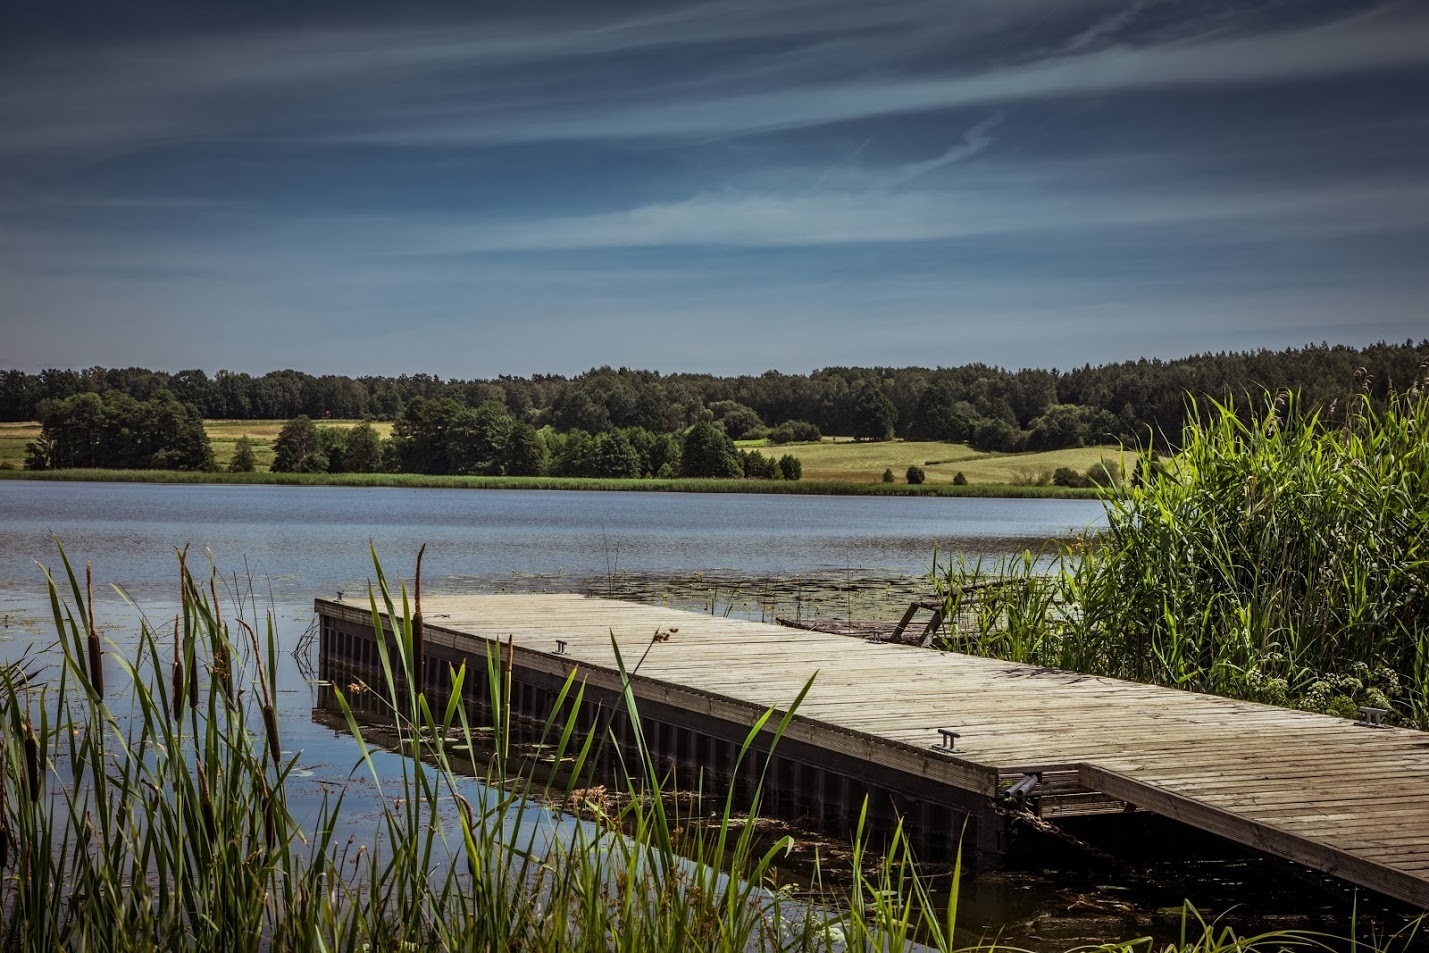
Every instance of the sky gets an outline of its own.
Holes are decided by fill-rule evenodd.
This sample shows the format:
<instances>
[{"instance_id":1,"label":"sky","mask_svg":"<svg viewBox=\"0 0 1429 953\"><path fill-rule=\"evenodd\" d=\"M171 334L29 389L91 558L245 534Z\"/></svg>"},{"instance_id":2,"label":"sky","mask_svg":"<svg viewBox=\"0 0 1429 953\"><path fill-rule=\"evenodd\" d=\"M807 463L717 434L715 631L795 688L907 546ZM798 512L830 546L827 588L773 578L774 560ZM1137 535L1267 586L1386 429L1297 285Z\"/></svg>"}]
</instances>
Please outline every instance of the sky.
<instances>
[{"instance_id":1,"label":"sky","mask_svg":"<svg viewBox=\"0 0 1429 953\"><path fill-rule=\"evenodd\" d=\"M1295 0L702 0L509 3L139 0L3 0L0 4L0 368L111 367L479 377L579 372L600 365L733 374L842 365L1059 367L1214 351L1419 339L1429 334L1429 4Z\"/></svg>"}]
</instances>

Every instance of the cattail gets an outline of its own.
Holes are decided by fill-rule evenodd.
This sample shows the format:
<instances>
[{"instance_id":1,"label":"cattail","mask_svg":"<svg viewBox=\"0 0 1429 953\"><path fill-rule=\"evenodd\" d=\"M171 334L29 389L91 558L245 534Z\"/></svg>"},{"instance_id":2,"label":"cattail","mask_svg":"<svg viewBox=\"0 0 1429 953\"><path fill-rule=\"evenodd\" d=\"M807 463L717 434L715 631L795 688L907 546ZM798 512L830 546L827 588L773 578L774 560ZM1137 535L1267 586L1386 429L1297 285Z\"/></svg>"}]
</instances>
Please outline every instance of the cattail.
<instances>
[{"instance_id":1,"label":"cattail","mask_svg":"<svg viewBox=\"0 0 1429 953\"><path fill-rule=\"evenodd\" d=\"M187 683L190 707L196 711L199 706L199 690L197 672L190 673Z\"/></svg>"},{"instance_id":2,"label":"cattail","mask_svg":"<svg viewBox=\"0 0 1429 953\"><path fill-rule=\"evenodd\" d=\"M173 719L177 722L182 719L184 698L184 667L181 658L176 657L172 664L171 686L172 690L172 707L171 711Z\"/></svg>"},{"instance_id":3,"label":"cattail","mask_svg":"<svg viewBox=\"0 0 1429 953\"><path fill-rule=\"evenodd\" d=\"M31 722L27 716L24 726L24 737L23 742L28 796L32 803L38 802L40 795L41 772L39 744Z\"/></svg>"},{"instance_id":4,"label":"cattail","mask_svg":"<svg viewBox=\"0 0 1429 953\"><path fill-rule=\"evenodd\" d=\"M412 643L412 657L416 692L420 694L425 693L424 627L421 606L421 565L427 544L423 544L417 556L414 586L414 609Z\"/></svg>"},{"instance_id":5,"label":"cattail","mask_svg":"<svg viewBox=\"0 0 1429 953\"><path fill-rule=\"evenodd\" d=\"M212 666L212 674L218 688L231 702L233 698L231 660L227 644L220 643L215 650Z\"/></svg>"},{"instance_id":6,"label":"cattail","mask_svg":"<svg viewBox=\"0 0 1429 953\"><path fill-rule=\"evenodd\" d=\"M179 619L176 615L174 626L174 660L172 664L171 675L172 702L171 713L175 723L182 718L183 704L184 669L179 634Z\"/></svg>"},{"instance_id":7,"label":"cattail","mask_svg":"<svg viewBox=\"0 0 1429 953\"><path fill-rule=\"evenodd\" d=\"M211 673L218 687L231 702L233 698L229 646L229 635L227 625L220 621L216 631L213 649L213 659ZM210 592L214 609L214 619L221 620L220 602L216 586L216 578L210 577Z\"/></svg>"},{"instance_id":8,"label":"cattail","mask_svg":"<svg viewBox=\"0 0 1429 953\"><path fill-rule=\"evenodd\" d=\"M260 792L263 808L263 818L265 841L270 850L276 847L277 839L277 820L272 795L265 782Z\"/></svg>"},{"instance_id":9,"label":"cattail","mask_svg":"<svg viewBox=\"0 0 1429 953\"><path fill-rule=\"evenodd\" d=\"M206 774L202 765L197 765L197 776L200 799L200 808L205 829L210 840L215 840L217 836L215 817L209 784Z\"/></svg>"},{"instance_id":10,"label":"cattail","mask_svg":"<svg viewBox=\"0 0 1429 953\"><path fill-rule=\"evenodd\" d=\"M281 749L276 712L274 706L270 703L265 703L262 707L262 715L268 742L270 754L276 769L279 765L281 754Z\"/></svg>"},{"instance_id":11,"label":"cattail","mask_svg":"<svg viewBox=\"0 0 1429 953\"><path fill-rule=\"evenodd\" d=\"M92 564L86 562L86 576L88 620L88 654L91 686L96 696L102 698L104 694L104 677L101 645L95 624L92 579Z\"/></svg>"}]
</instances>

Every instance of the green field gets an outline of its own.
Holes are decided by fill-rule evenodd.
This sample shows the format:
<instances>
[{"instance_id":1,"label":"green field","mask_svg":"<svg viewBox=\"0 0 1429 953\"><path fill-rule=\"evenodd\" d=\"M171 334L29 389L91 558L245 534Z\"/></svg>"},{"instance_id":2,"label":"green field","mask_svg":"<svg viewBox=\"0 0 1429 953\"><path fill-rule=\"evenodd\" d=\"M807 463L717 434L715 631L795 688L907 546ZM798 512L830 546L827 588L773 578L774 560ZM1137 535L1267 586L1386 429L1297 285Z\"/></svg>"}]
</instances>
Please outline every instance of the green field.
<instances>
[{"instance_id":1,"label":"green field","mask_svg":"<svg viewBox=\"0 0 1429 953\"><path fill-rule=\"evenodd\" d=\"M879 482L885 469L891 469L898 483L902 483L908 466L923 468L928 484L951 483L957 473L962 472L970 484L1030 485L1041 481L1058 467L1070 467L1081 474L1102 459L1109 463L1120 462L1120 447L1090 447L1024 454L994 454L975 450L965 444L924 441L855 442L847 438L832 438L817 444L796 444L769 448L766 441L742 441L740 446L756 448L779 455L790 452L801 460L805 480L863 483Z\"/></svg>"},{"instance_id":2,"label":"green field","mask_svg":"<svg viewBox=\"0 0 1429 953\"><path fill-rule=\"evenodd\" d=\"M253 441L259 469L266 472L273 458L272 444L286 421L282 420L235 420L211 419L205 421L205 428L211 443L217 465L225 469L231 460L235 443L240 437L247 436ZM0 423L0 467L7 463L16 468L23 467L26 443L39 436L41 426L36 422ZM357 420L319 420L319 426L346 428L362 422ZM390 436L391 422L374 422L373 426L383 438Z\"/></svg>"},{"instance_id":3,"label":"green field","mask_svg":"<svg viewBox=\"0 0 1429 953\"><path fill-rule=\"evenodd\" d=\"M1055 468L1066 466L1084 474L1097 461L1120 462L1121 450L1115 447L1092 447L1023 454L998 454L976 451L964 444L913 441L855 442L843 437L817 443L770 446L764 441L742 441L739 445L777 456L790 452L803 463L803 480L797 492L820 492L814 484L841 484L823 492L849 492L851 484L880 484L884 469L892 469L896 485L906 492L905 473L914 464L926 471L927 487L940 486L946 491L957 473L962 471L971 486L1031 486L1047 482ZM227 468L237 440L245 435L253 440L260 471L266 473L273 457L272 444L285 420L208 420L205 424L219 468ZM22 469L26 443L39 436L39 424L32 422L0 424L0 469ZM639 481L644 489L695 489L706 481ZM618 481L592 480L551 480L548 485L613 487ZM360 420L319 421L321 426L352 427ZM516 485L513 479L481 478L482 485ZM382 437L390 436L392 424L383 422L373 424ZM391 476L382 478L387 485L395 483Z\"/></svg>"},{"instance_id":4,"label":"green field","mask_svg":"<svg viewBox=\"0 0 1429 953\"><path fill-rule=\"evenodd\" d=\"M23 467L26 443L36 438L39 434L39 424L31 422L16 423L15 422L0 423L0 467L8 466L15 468Z\"/></svg>"}]
</instances>

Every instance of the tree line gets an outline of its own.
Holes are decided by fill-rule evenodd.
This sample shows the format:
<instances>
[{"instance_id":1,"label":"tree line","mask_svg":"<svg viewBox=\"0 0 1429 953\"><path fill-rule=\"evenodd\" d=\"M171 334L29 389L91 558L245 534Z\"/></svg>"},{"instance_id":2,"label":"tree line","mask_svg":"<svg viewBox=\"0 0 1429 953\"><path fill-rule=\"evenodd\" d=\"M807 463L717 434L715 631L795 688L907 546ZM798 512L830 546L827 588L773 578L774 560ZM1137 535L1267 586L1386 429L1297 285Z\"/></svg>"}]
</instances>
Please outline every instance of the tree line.
<instances>
[{"instance_id":1,"label":"tree line","mask_svg":"<svg viewBox=\"0 0 1429 953\"><path fill-rule=\"evenodd\" d=\"M209 419L364 419L400 421L421 401L448 401L472 412L497 404L508 419L546 434L624 434L638 443L639 433L681 435L697 424L708 423L734 439L765 437L776 443L800 442L831 434L874 440L891 437L968 442L978 449L999 451L1042 450L1105 442L1128 442L1173 448L1186 422L1188 396L1257 407L1265 391L1296 390L1304 405L1332 413L1343 406L1358 374L1378 400L1412 379L1429 352L1429 339L1359 348L1323 344L1285 350L1207 353L1174 360L1144 359L1068 370L1007 369L981 364L931 368L831 367L804 374L767 373L726 377L601 367L573 377L542 375L463 380L423 374L382 377L316 376L288 369L258 376L222 370L211 376L199 369L172 373L134 368L0 372L0 421L44 420L52 404L83 394L123 395L143 403L166 393ZM484 466L483 459L450 461L457 469ZM560 447L546 448L554 461ZM474 443L469 452L487 453Z\"/></svg>"},{"instance_id":2,"label":"tree line","mask_svg":"<svg viewBox=\"0 0 1429 953\"><path fill-rule=\"evenodd\" d=\"M287 422L274 441L274 472L403 472L428 474L618 478L734 478L800 480L801 462L790 453L776 459L755 449L740 449L725 431L704 420L679 433L658 433L639 426L616 428L593 434L577 427L563 433L513 417L501 403L492 400L472 409L450 398L414 398L394 423L391 437L384 440L369 422L352 427L322 426L304 414ZM231 470L253 470L256 465L251 446L238 448Z\"/></svg>"}]
</instances>

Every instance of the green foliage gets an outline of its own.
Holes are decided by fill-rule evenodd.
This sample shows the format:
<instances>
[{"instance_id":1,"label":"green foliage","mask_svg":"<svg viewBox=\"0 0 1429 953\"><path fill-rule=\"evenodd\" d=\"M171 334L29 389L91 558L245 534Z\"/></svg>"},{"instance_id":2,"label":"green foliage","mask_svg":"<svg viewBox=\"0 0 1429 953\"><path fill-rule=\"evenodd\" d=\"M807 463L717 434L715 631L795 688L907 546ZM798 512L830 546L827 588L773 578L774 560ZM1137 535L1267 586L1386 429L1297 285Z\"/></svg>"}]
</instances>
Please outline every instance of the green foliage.
<instances>
[{"instance_id":1,"label":"green foliage","mask_svg":"<svg viewBox=\"0 0 1429 953\"><path fill-rule=\"evenodd\" d=\"M715 424L733 439L738 440L748 438L752 432L763 428L763 422L757 412L747 406L734 401L714 401L706 406L713 415Z\"/></svg>"},{"instance_id":2,"label":"green foliage","mask_svg":"<svg viewBox=\"0 0 1429 953\"><path fill-rule=\"evenodd\" d=\"M521 421L514 424L508 435L503 454L503 473L512 476L539 476L545 472L548 464L548 452L544 441L534 426L527 422Z\"/></svg>"},{"instance_id":3,"label":"green foliage","mask_svg":"<svg viewBox=\"0 0 1429 953\"><path fill-rule=\"evenodd\" d=\"M82 393L43 404L40 438L26 446L26 469L113 468L193 470L214 470L213 454L201 417L192 405L180 402L169 390L162 390L143 402L121 393Z\"/></svg>"},{"instance_id":4,"label":"green foliage","mask_svg":"<svg viewBox=\"0 0 1429 953\"><path fill-rule=\"evenodd\" d=\"M592 443L587 472L581 475L602 478L636 479L642 475L642 461L640 455L624 431L614 430L596 435Z\"/></svg>"},{"instance_id":5,"label":"green foliage","mask_svg":"<svg viewBox=\"0 0 1429 953\"><path fill-rule=\"evenodd\" d=\"M255 471L257 462L253 442L247 435L239 437L235 442L233 454L228 467L229 472L236 473L249 473Z\"/></svg>"},{"instance_id":6,"label":"green foliage","mask_svg":"<svg viewBox=\"0 0 1429 953\"><path fill-rule=\"evenodd\" d=\"M873 381L866 381L860 390L855 402L853 435L856 439L879 441L892 439L898 419L898 410L879 384Z\"/></svg>"},{"instance_id":7,"label":"green foliage","mask_svg":"<svg viewBox=\"0 0 1429 953\"><path fill-rule=\"evenodd\" d=\"M1158 468L1150 453L1141 458L1141 476L1105 499L1108 529L1099 539L1062 551L1059 572L1042 577L1030 563L999 566L990 575L1016 596L1001 607L1033 620L1016 640L1015 660L1345 714L1364 703L1391 709L1398 721L1429 728L1429 469L1429 401L1417 389L1375 411L1367 400L1356 403L1343 423L1331 425L1284 394L1261 417L1248 424L1229 406L1214 405L1185 432L1174 475ZM941 582L951 591L983 572L950 567ZM988 649L1001 654L1009 644L992 637Z\"/></svg>"},{"instance_id":8,"label":"green foliage","mask_svg":"<svg viewBox=\"0 0 1429 953\"><path fill-rule=\"evenodd\" d=\"M408 402L393 426L392 439L400 470L404 472L432 474L449 474L457 472L452 455L453 429L464 410L463 405L451 398L430 399L423 397L417 397Z\"/></svg>"},{"instance_id":9,"label":"green foliage","mask_svg":"<svg viewBox=\"0 0 1429 953\"><path fill-rule=\"evenodd\" d=\"M964 486L968 485L968 481L965 475L962 471L958 471L954 476L951 482L955 486Z\"/></svg>"},{"instance_id":10,"label":"green foliage","mask_svg":"<svg viewBox=\"0 0 1429 953\"><path fill-rule=\"evenodd\" d=\"M730 378L601 367L571 378L547 375L476 380L443 380L428 374L354 378L281 370L258 376L221 370L210 377L199 369L170 373L134 368L45 369L37 374L0 370L0 421L40 420L48 403L82 394L123 395L143 403L166 389L208 418L287 419L303 414L313 419L398 419L413 400L447 398L472 409L489 400L501 403L512 418L561 431L578 428L594 433L638 427L657 433L677 433L703 417L714 422L713 406L745 406L776 431L784 422L807 421L825 433L855 434L858 397L868 384L881 388L895 407L897 432L915 439L969 442L985 419L1002 420L1033 448L1082 442L1135 444L1150 439L1161 451L1173 450L1188 416L1187 396L1252 405L1267 383L1301 392L1304 405L1340 422L1353 393L1362 393L1376 409L1416 374L1429 352L1428 340L1357 347L1319 345L1278 351L1204 354L1173 360L1137 360L1061 372L1030 369L1011 371L983 364L930 368L829 367L804 376L773 371ZM985 428L985 445L1006 450L1007 434Z\"/></svg>"},{"instance_id":11,"label":"green foliage","mask_svg":"<svg viewBox=\"0 0 1429 953\"><path fill-rule=\"evenodd\" d=\"M680 475L685 477L706 478L738 478L744 475L740 455L731 438L721 430L706 421L694 425L686 432L681 454Z\"/></svg>"},{"instance_id":12,"label":"green foliage","mask_svg":"<svg viewBox=\"0 0 1429 953\"><path fill-rule=\"evenodd\" d=\"M322 447L317 426L307 415L299 415L285 424L273 442L274 459L271 466L272 472L318 473L327 472L329 459Z\"/></svg>"},{"instance_id":13,"label":"green foliage","mask_svg":"<svg viewBox=\"0 0 1429 953\"><path fill-rule=\"evenodd\" d=\"M881 477L881 482L885 484L891 484L895 482L895 476L891 468L885 468Z\"/></svg>"},{"instance_id":14,"label":"green foliage","mask_svg":"<svg viewBox=\"0 0 1429 953\"><path fill-rule=\"evenodd\" d=\"M905 476L906 482L910 485L920 485L924 483L926 478L925 472L919 467L915 465L908 467Z\"/></svg>"},{"instance_id":15,"label":"green foliage","mask_svg":"<svg viewBox=\"0 0 1429 953\"><path fill-rule=\"evenodd\" d=\"M772 457L765 457L759 450L739 451L743 473L746 479L776 480L782 478L777 461Z\"/></svg>"},{"instance_id":16,"label":"green foliage","mask_svg":"<svg viewBox=\"0 0 1429 953\"><path fill-rule=\"evenodd\" d=\"M1103 461L1091 465L1086 472L1085 476L1091 486L1107 488L1120 486L1124 478L1122 467L1118 463Z\"/></svg>"},{"instance_id":17,"label":"green foliage","mask_svg":"<svg viewBox=\"0 0 1429 953\"><path fill-rule=\"evenodd\" d=\"M1023 449L1023 434L1014 423L1002 418L979 418L967 443L974 448L982 451L1012 453Z\"/></svg>"},{"instance_id":18,"label":"green foliage","mask_svg":"<svg viewBox=\"0 0 1429 953\"><path fill-rule=\"evenodd\" d=\"M1115 417L1106 411L1073 404L1053 404L1032 422L1023 443L1024 448L1031 451L1053 450L1112 441L1113 435L1119 428Z\"/></svg>"},{"instance_id":19,"label":"green foliage","mask_svg":"<svg viewBox=\"0 0 1429 953\"><path fill-rule=\"evenodd\" d=\"M383 468L383 451L382 440L377 431L370 423L364 421L347 431L343 461L343 472L362 473L382 472Z\"/></svg>"},{"instance_id":20,"label":"green foliage","mask_svg":"<svg viewBox=\"0 0 1429 953\"><path fill-rule=\"evenodd\" d=\"M800 442L818 442L822 440L822 435L819 428L815 425L801 420L790 420L782 423L770 430L767 438L771 443L776 445Z\"/></svg>"},{"instance_id":21,"label":"green foliage","mask_svg":"<svg viewBox=\"0 0 1429 953\"><path fill-rule=\"evenodd\" d=\"M1070 487L1090 487L1095 485L1088 477L1079 473L1071 467L1062 466L1054 470L1051 481L1054 485Z\"/></svg>"},{"instance_id":22,"label":"green foliage","mask_svg":"<svg viewBox=\"0 0 1429 953\"><path fill-rule=\"evenodd\" d=\"M779 458L778 464L779 478L788 481L799 481L802 477L802 464L798 457L786 453Z\"/></svg>"}]
</instances>

